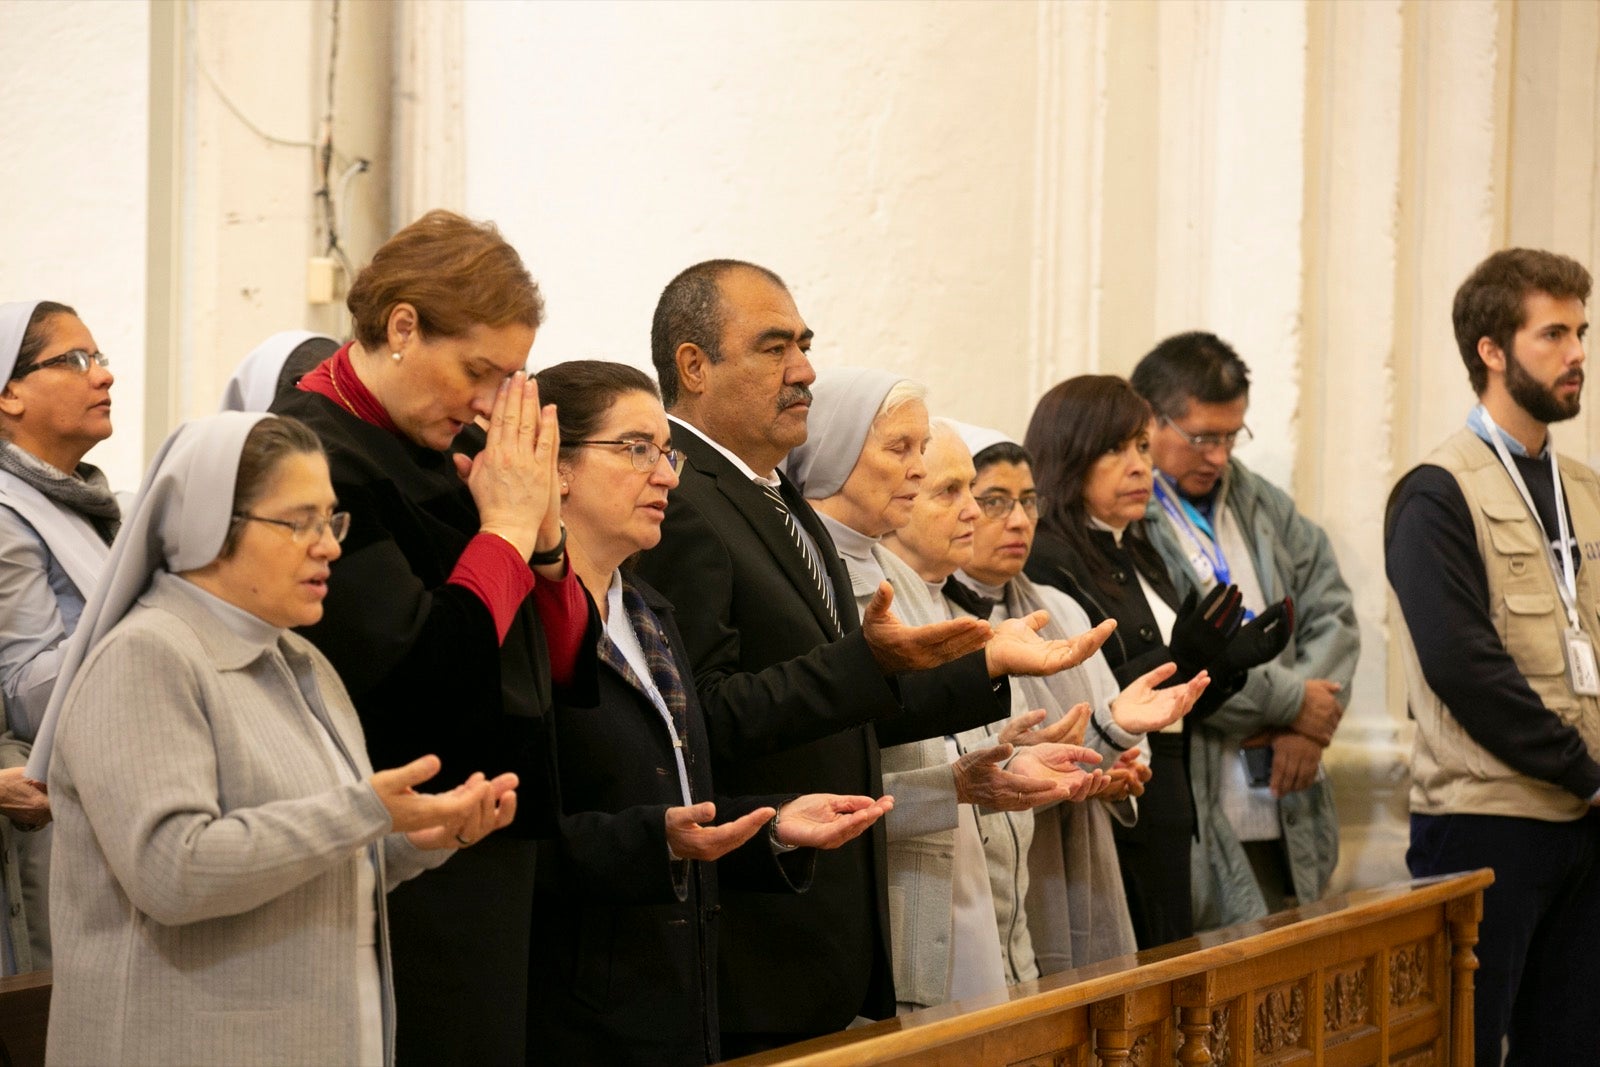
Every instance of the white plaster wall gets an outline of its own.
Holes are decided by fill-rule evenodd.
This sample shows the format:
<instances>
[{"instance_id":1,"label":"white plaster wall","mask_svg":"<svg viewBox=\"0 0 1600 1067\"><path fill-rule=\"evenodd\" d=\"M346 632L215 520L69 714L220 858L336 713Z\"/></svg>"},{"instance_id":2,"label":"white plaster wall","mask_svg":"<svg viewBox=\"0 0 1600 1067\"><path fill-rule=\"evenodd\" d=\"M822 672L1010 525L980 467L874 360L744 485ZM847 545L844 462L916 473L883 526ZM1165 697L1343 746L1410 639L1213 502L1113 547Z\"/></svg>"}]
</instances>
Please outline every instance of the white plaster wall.
<instances>
[{"instance_id":1,"label":"white plaster wall","mask_svg":"<svg viewBox=\"0 0 1600 1067\"><path fill-rule=\"evenodd\" d=\"M0 230L0 300L50 299L74 305L112 362L114 436L86 458L105 469L115 488L136 488L143 470L142 437L144 381L149 11L143 0L58 0L52 3L0 0Z\"/></svg>"},{"instance_id":2,"label":"white plaster wall","mask_svg":"<svg viewBox=\"0 0 1600 1067\"><path fill-rule=\"evenodd\" d=\"M753 3L465 4L466 210L498 221L545 289L550 317L534 348L535 366L586 355L648 365L649 316L662 286L682 267L717 255L751 259L783 274L816 335L818 366L865 362L926 376L935 387L935 406L959 403L963 418L1020 422L1029 407L996 370L1021 364L1028 350L1034 173L1035 7L1024 3Z\"/></svg>"},{"instance_id":3,"label":"white plaster wall","mask_svg":"<svg viewBox=\"0 0 1600 1067\"><path fill-rule=\"evenodd\" d=\"M307 262L327 249L323 213L317 198L316 150L326 109L332 6L327 0L232 0L228 3L185 4L186 130L183 341L171 403L178 418L215 412L226 381L245 354L270 333L303 327L343 338L348 328L343 304L344 278L334 304L307 303ZM343 199L342 243L357 271L389 233L390 5L347 2L341 5L333 132L335 193L340 175L359 157L369 160L373 169L353 177Z\"/></svg>"}]
</instances>

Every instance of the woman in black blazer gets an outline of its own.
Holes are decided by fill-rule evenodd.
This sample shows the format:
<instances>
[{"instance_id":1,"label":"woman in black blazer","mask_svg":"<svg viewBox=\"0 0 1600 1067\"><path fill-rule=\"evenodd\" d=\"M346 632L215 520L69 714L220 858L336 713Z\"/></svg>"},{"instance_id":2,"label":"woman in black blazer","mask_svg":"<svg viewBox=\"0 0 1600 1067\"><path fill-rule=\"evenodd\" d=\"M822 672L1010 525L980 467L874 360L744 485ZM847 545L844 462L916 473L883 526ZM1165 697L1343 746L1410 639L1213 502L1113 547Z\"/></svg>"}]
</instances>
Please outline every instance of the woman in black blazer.
<instances>
[{"instance_id":1,"label":"woman in black blazer","mask_svg":"<svg viewBox=\"0 0 1600 1067\"><path fill-rule=\"evenodd\" d=\"M565 568L556 491L555 417L522 372L543 311L539 290L516 252L491 226L436 210L394 234L360 273L347 297L356 337L276 398L273 411L293 415L315 431L327 453L335 492L352 519L343 554L334 564L323 620L304 633L332 662L355 702L375 766L398 766L429 752L440 755L443 771L428 787L451 788L472 771L515 772L522 782L517 819L508 832L399 888L389 900L398 1030L397 1057L401 1063L521 1063L527 1054L524 1032L536 839L553 831L554 799L546 731L553 692L567 685L593 689L593 653L581 654L588 617L583 593ZM457 453L459 433L480 416L492 427L471 461Z\"/></svg>"},{"instance_id":2,"label":"woman in black blazer","mask_svg":"<svg viewBox=\"0 0 1600 1067\"><path fill-rule=\"evenodd\" d=\"M599 700L592 708L557 701L554 739L560 796L559 835L540 856L534 923L535 956L529 994L529 1057L555 1063L705 1064L719 1059L716 993L717 877L777 892L805 889L816 848L833 848L857 836L890 807L891 800L827 794L713 800L709 747L684 648L667 601L623 566L631 556L658 543L668 492L676 485L679 455L671 446L669 424L651 379L630 366L576 360L539 372L540 395L557 406L562 443L558 468L571 565L605 623L598 640Z\"/></svg>"},{"instance_id":3,"label":"woman in black blazer","mask_svg":"<svg viewBox=\"0 0 1600 1067\"><path fill-rule=\"evenodd\" d=\"M1033 458L1040 505L1038 532L1024 572L1036 582L1057 587L1078 601L1096 623L1112 617L1119 625L1101 649L1122 686L1162 663L1175 660L1180 668L1169 685L1182 681L1204 668L1213 680L1179 728L1150 734L1152 777L1141 800L1137 824L1113 827L1130 914L1140 949L1193 936L1189 853L1196 820L1188 769L1186 727L1215 711L1242 684L1244 671L1280 652L1292 628L1292 610L1280 603L1245 627L1237 588L1219 584L1201 601L1192 596L1180 604L1164 563L1143 532L1152 481L1149 436L1153 416L1147 403L1120 376L1084 375L1057 384L1040 399L1028 426L1025 446Z\"/></svg>"}]
</instances>

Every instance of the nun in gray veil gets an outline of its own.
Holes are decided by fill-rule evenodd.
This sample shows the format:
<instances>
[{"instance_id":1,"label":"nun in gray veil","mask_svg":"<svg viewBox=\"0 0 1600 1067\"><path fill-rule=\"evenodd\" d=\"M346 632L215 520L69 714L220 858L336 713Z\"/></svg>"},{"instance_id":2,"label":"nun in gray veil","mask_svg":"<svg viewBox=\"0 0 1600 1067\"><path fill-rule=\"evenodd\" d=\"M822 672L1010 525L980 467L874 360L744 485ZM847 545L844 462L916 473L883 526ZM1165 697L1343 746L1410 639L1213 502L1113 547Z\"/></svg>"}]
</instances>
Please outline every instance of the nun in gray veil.
<instances>
[{"instance_id":1,"label":"nun in gray veil","mask_svg":"<svg viewBox=\"0 0 1600 1067\"><path fill-rule=\"evenodd\" d=\"M291 629L320 619L328 572L350 520L337 506L317 437L293 419L228 412L183 425L162 445L66 651L28 771L47 780L55 816L55 968L47 1056L57 1063L390 1063L394 1021L383 892L509 822L515 807L514 776L487 782L478 774L448 794L414 792L440 769L436 756L374 774L350 698L326 659Z\"/></svg>"},{"instance_id":2,"label":"nun in gray veil","mask_svg":"<svg viewBox=\"0 0 1600 1067\"><path fill-rule=\"evenodd\" d=\"M247 354L225 386L220 411L266 412L277 396L293 388L300 378L338 350L339 342L325 335L305 330L286 330L270 335Z\"/></svg>"},{"instance_id":3,"label":"nun in gray veil","mask_svg":"<svg viewBox=\"0 0 1600 1067\"><path fill-rule=\"evenodd\" d=\"M91 334L72 308L46 300L0 304L0 685L5 721L0 727L0 975L50 968L48 875L51 837L47 796L21 770L53 689L64 646L105 564L121 515L103 472L82 460L88 450L111 435L111 371Z\"/></svg>"},{"instance_id":4,"label":"nun in gray veil","mask_svg":"<svg viewBox=\"0 0 1600 1067\"><path fill-rule=\"evenodd\" d=\"M1104 787L1106 778L1076 766L1079 759L1096 761L1101 757L1071 746L1048 746L1013 754L1008 740L1025 736L1001 723L883 749L884 788L896 797L896 808L886 818L891 941L896 993L901 1012L1003 991L1008 984L1039 977L1023 907L1033 806L1086 797ZM894 612L912 625L946 621L953 616L919 575L880 542L883 537L907 525L929 471L923 460L932 435L922 385L883 371L847 367L821 373L813 387L808 441L790 453L784 471L816 509L851 574L852 590L862 611L884 579L894 588ZM1042 760L1047 747L1062 760L1052 765Z\"/></svg>"}]
</instances>

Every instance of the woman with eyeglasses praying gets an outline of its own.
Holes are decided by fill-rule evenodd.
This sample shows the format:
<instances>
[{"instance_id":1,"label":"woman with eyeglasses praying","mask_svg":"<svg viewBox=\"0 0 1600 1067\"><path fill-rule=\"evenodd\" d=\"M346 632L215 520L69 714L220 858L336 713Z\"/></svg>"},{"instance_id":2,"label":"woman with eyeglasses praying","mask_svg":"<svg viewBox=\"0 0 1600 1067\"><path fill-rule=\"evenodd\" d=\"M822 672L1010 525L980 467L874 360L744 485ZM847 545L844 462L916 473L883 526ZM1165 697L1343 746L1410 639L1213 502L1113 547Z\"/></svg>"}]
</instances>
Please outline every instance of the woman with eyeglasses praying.
<instances>
[{"instance_id":1,"label":"woman with eyeglasses praying","mask_svg":"<svg viewBox=\"0 0 1600 1067\"><path fill-rule=\"evenodd\" d=\"M359 274L347 297L355 337L274 401L273 409L310 425L328 452L334 490L352 517L350 539L336 562L323 618L304 633L333 663L354 698L374 764L395 766L432 752L444 761L437 783L449 788L474 770L516 772L523 782L521 810L511 831L400 888L390 900L400 1059L416 1063L522 1063L528 1051L524 1040L536 839L555 829L547 722L554 690L570 683L580 695L594 687L593 640L583 591L567 567L555 469L558 450L557 419L523 369L544 311L540 292L518 254L490 224L435 210L393 235ZM489 422L468 456L457 436L481 416Z\"/></svg>"},{"instance_id":2,"label":"woman with eyeglasses praying","mask_svg":"<svg viewBox=\"0 0 1600 1067\"><path fill-rule=\"evenodd\" d=\"M61 303L28 301L0 305L0 545L0 691L6 718L0 746L0 975L50 968L48 878L51 837L48 797L22 770L57 678L63 647L101 573L121 516L104 473L81 460L91 448L112 434L110 389L114 378L92 335L73 309Z\"/></svg>"},{"instance_id":3,"label":"woman with eyeglasses praying","mask_svg":"<svg viewBox=\"0 0 1600 1067\"><path fill-rule=\"evenodd\" d=\"M792 892L808 887L817 848L835 848L863 833L893 803L887 799L815 793L733 798L714 794L708 737L671 604L630 571L627 560L659 543L668 494L677 485L680 456L671 446L671 429L652 379L624 364L588 360L562 363L538 372L539 393L559 411L562 443L558 470L571 564L602 618L598 703L587 706L558 704L555 715L561 805L560 832L540 858L539 889L534 910L535 952L529 995L530 1047L550 1063L701 1065L720 1060L716 987L718 880L759 891Z\"/></svg>"},{"instance_id":4,"label":"woman with eyeglasses praying","mask_svg":"<svg viewBox=\"0 0 1600 1067\"><path fill-rule=\"evenodd\" d=\"M53 880L56 950L47 1055L51 1063L392 1064L394 1011L387 965L385 891L510 822L516 808L515 775L473 776L446 794L414 792L440 770L433 754L374 774L351 700L328 661L291 629L317 622L350 520L338 507L320 444L306 427L290 419L230 412L184 424L162 445L62 658L61 675L40 730L30 771L47 774L58 829Z\"/></svg>"},{"instance_id":5,"label":"woman with eyeglasses praying","mask_svg":"<svg viewBox=\"0 0 1600 1067\"><path fill-rule=\"evenodd\" d=\"M1126 685L1162 662L1177 662L1171 685L1206 670L1213 680L1188 717L1150 735L1152 778L1141 800L1137 825L1114 827L1123 883L1138 945L1144 949L1194 935L1189 856L1196 818L1189 779L1186 723L1207 717L1242 684L1246 669L1271 659L1285 646L1293 625L1292 607L1285 600L1246 624L1237 587L1220 584L1201 600L1192 595L1179 604L1173 581L1143 529L1152 486L1150 435L1153 418L1149 405L1120 376L1084 375L1056 384L1036 404L1025 438L1039 497L1037 534L1024 571L1032 581L1064 590L1096 620L1115 618L1119 624L1102 650L1118 684Z\"/></svg>"}]
</instances>

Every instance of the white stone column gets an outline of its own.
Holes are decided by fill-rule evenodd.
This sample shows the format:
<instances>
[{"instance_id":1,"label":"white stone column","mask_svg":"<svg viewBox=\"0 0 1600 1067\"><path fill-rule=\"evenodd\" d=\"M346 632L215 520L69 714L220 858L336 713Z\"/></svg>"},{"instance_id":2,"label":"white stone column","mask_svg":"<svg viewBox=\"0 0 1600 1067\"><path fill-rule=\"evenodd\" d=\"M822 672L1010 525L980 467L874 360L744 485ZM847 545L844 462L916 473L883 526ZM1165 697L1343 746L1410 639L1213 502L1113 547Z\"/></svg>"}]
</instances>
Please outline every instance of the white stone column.
<instances>
[{"instance_id":1,"label":"white stone column","mask_svg":"<svg viewBox=\"0 0 1600 1067\"><path fill-rule=\"evenodd\" d=\"M1361 658L1336 743L1326 756L1341 821L1341 866L1335 877L1334 890L1404 879L1408 742L1400 734L1405 708L1392 706L1387 689L1387 601L1382 536L1384 504L1393 479L1392 426L1397 220L1400 174L1403 25L1399 1L1355 4L1319 0L1308 5L1309 65L1306 128L1305 262L1299 419L1300 448L1294 470L1297 502L1325 526L1353 594L1363 642Z\"/></svg>"}]
</instances>

